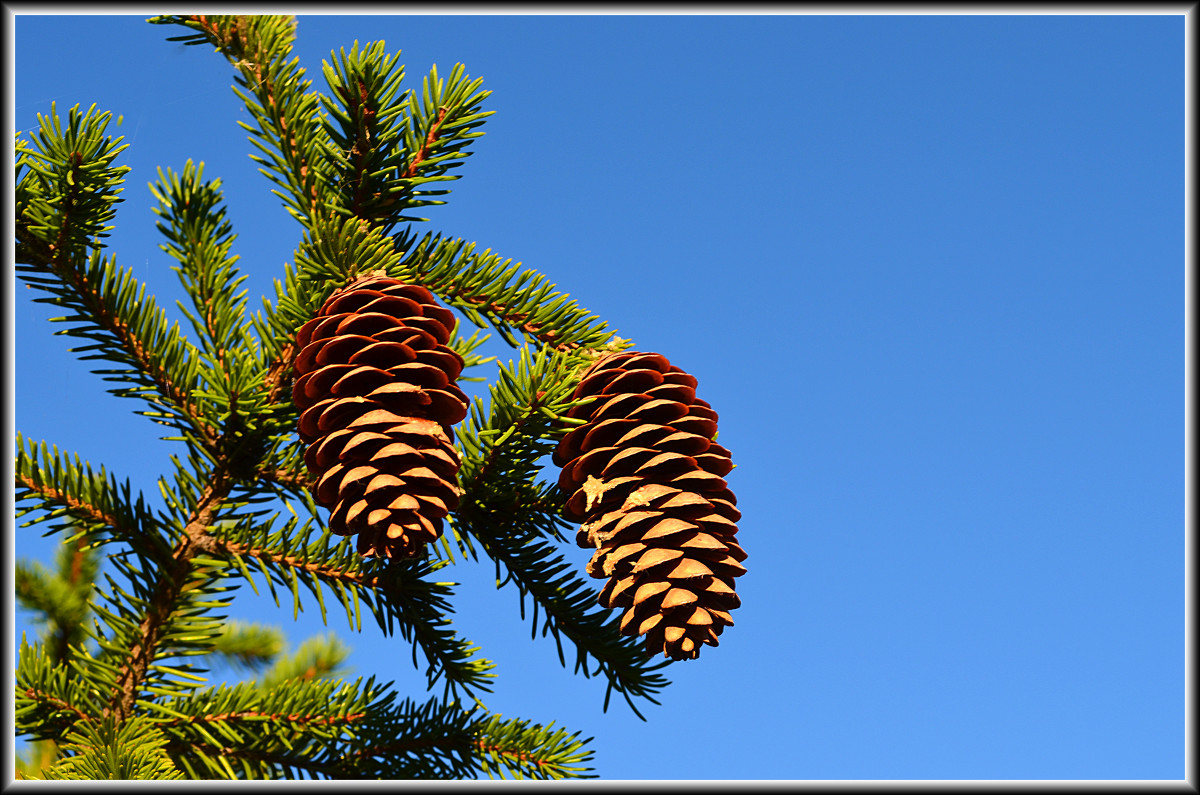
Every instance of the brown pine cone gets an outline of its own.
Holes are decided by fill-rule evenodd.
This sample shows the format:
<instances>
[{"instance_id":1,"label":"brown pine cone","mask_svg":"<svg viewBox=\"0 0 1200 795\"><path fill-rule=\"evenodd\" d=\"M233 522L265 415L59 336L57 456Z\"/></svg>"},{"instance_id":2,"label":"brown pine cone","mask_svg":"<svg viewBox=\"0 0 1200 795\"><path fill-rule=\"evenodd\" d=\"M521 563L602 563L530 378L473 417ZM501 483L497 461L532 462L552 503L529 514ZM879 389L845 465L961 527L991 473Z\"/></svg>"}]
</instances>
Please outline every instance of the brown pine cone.
<instances>
[{"instance_id":1,"label":"brown pine cone","mask_svg":"<svg viewBox=\"0 0 1200 795\"><path fill-rule=\"evenodd\" d=\"M723 478L733 467L729 450L715 442L717 413L695 394L697 380L655 353L623 352L602 357L587 370L573 397L600 396L596 401L572 409L567 416L587 420L561 438L552 460L562 468L558 484L569 495L563 514L569 520L583 522L575 538L580 546L596 550L586 570L595 578L610 578L598 596L602 606L625 608L620 627L625 635L644 635L647 649L674 659L695 659L702 644L716 645L725 626L733 624L729 611L740 605L733 581L747 570L739 563L747 557L735 538L740 517L735 497Z\"/></svg>"},{"instance_id":2,"label":"brown pine cone","mask_svg":"<svg viewBox=\"0 0 1200 795\"><path fill-rule=\"evenodd\" d=\"M456 323L453 313L438 304L429 290L381 275L370 275L331 295L314 318L298 329L293 401L301 412L298 423L299 437L309 444L305 454L314 500L331 511L328 527L339 535L357 535L357 549L363 556L414 557L442 533L442 519L457 506L459 495L456 478L460 463L452 427L467 414L468 399L456 383L463 366L462 358L447 346Z\"/></svg>"}]
</instances>

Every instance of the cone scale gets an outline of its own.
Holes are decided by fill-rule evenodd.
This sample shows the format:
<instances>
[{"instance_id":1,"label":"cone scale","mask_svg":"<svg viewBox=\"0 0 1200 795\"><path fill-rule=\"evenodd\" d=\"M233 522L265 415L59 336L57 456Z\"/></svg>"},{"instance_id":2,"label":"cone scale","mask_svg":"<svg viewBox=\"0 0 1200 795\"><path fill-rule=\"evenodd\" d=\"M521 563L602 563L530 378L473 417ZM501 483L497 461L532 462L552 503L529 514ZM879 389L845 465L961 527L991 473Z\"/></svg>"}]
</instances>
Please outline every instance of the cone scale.
<instances>
[{"instance_id":1,"label":"cone scale","mask_svg":"<svg viewBox=\"0 0 1200 795\"><path fill-rule=\"evenodd\" d=\"M468 400L456 383L463 366L462 358L448 346L457 319L427 289L374 273L333 294L297 334L293 400L299 412L298 433L307 446L305 457L314 501L331 510L328 525L335 534L356 536L359 554L374 557L414 557L442 534L442 519L457 507L459 495L456 479L460 463L452 427L466 416Z\"/></svg>"},{"instance_id":2,"label":"cone scale","mask_svg":"<svg viewBox=\"0 0 1200 795\"><path fill-rule=\"evenodd\" d=\"M592 577L608 579L598 598L603 607L624 609L619 628L626 635L642 635L648 650L675 659L696 659L703 644L716 646L723 629L733 623L729 611L740 605L733 580L747 571L740 563L748 557L735 538L740 511L724 477L733 467L729 450L714 441L718 417L709 404L695 395L697 380L656 353L623 352L598 359L584 375L573 396L598 398L572 409L567 416L586 421L566 434L557 446L552 460L561 470L558 485L569 496L563 513L566 519L581 523L575 542L594 551L586 570Z\"/></svg>"}]
</instances>

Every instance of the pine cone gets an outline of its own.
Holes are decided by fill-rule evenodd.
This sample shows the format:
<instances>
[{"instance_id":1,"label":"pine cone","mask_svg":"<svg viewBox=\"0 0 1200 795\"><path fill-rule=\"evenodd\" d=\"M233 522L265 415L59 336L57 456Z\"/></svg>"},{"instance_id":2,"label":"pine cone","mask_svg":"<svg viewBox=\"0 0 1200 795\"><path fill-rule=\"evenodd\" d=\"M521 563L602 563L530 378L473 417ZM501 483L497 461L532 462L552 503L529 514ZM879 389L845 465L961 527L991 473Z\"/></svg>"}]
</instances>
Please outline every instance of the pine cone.
<instances>
[{"instance_id":1,"label":"pine cone","mask_svg":"<svg viewBox=\"0 0 1200 795\"><path fill-rule=\"evenodd\" d=\"M733 467L729 450L711 440L717 432L717 416L708 403L694 396L697 380L655 353L625 352L601 358L587 370L573 397L601 396L597 401L572 409L567 416L587 420L564 436L554 452L553 463L562 467L558 486L570 495L563 512L566 519L583 522L576 535L578 545L596 550L586 569L593 578L610 578L598 596L602 606L626 608L619 627L625 635L645 635L646 648L677 660L698 657L701 644L716 645L724 627L733 623L728 611L740 606L733 580L747 571L739 562L748 557L735 539L740 512L724 477Z\"/></svg>"},{"instance_id":2,"label":"pine cone","mask_svg":"<svg viewBox=\"0 0 1200 795\"><path fill-rule=\"evenodd\" d=\"M460 463L452 427L466 416L468 399L456 383L463 366L462 358L447 346L457 319L426 288L373 274L330 296L315 317L298 329L293 400L300 412L298 434L309 446L304 454L315 502L330 509L329 528L340 535L358 535L357 549L363 556L412 557L442 534L442 518L457 507L459 492L455 482Z\"/></svg>"}]
</instances>

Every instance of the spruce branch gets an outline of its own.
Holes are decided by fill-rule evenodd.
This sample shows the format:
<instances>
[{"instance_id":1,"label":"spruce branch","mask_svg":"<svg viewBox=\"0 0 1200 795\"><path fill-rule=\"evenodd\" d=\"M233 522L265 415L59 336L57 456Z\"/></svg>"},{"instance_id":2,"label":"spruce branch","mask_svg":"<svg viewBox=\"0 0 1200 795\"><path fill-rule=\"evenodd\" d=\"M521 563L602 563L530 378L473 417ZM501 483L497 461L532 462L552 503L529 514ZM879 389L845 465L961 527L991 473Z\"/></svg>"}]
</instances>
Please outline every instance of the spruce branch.
<instances>
[{"instance_id":1,"label":"spruce branch","mask_svg":"<svg viewBox=\"0 0 1200 795\"><path fill-rule=\"evenodd\" d=\"M134 500L128 480L121 486L102 466L98 474L77 456L69 457L43 442L39 445L29 442L18 432L15 466L16 503L32 500L34 504L18 509L17 518L35 513L23 526L46 521L55 522L53 529L73 528L72 538L84 534L97 540L108 538L154 546L159 539L157 523L140 494Z\"/></svg>"},{"instance_id":2,"label":"spruce branch","mask_svg":"<svg viewBox=\"0 0 1200 795\"><path fill-rule=\"evenodd\" d=\"M303 467L303 461L298 456L294 456L294 466L285 468L279 467L268 473L262 473L261 477L274 483L286 490L298 495L308 488L310 481L308 473Z\"/></svg>"},{"instance_id":3,"label":"spruce branch","mask_svg":"<svg viewBox=\"0 0 1200 795\"><path fill-rule=\"evenodd\" d=\"M544 727L526 720L511 719L505 720L498 715L493 715L478 723L475 728L477 753L484 773L490 778L497 777L504 778L504 772L517 779L555 780L569 778L595 778L587 764L592 758L592 753L586 746L593 738L579 740L579 732L569 733L564 729L553 729L553 722Z\"/></svg>"},{"instance_id":4,"label":"spruce branch","mask_svg":"<svg viewBox=\"0 0 1200 795\"><path fill-rule=\"evenodd\" d=\"M238 257L230 253L235 236L225 214L219 180L205 181L203 177L203 163L196 165L189 159L181 173L159 169L158 180L149 186L159 204L153 211L162 219L155 225L168 241L159 247L181 264L174 268L192 299L198 316L180 304L180 308L193 326L208 362L220 372L228 383L231 376L229 358L234 352L244 350L249 341L247 324L243 321L246 290L237 291L246 278L235 266Z\"/></svg>"},{"instance_id":5,"label":"spruce branch","mask_svg":"<svg viewBox=\"0 0 1200 795\"><path fill-rule=\"evenodd\" d=\"M211 43L237 70L235 92L245 104L257 126L239 122L251 135L251 141L262 154L251 157L264 167L260 170L283 190L274 192L283 200L289 213L307 227L320 208L328 183L328 141L321 134L321 114L317 92L308 92L311 81L306 80L297 58L288 59L295 33L296 18L288 16L164 15L149 19L150 23L179 25L198 32L169 38L190 45Z\"/></svg>"},{"instance_id":6,"label":"spruce branch","mask_svg":"<svg viewBox=\"0 0 1200 795\"><path fill-rule=\"evenodd\" d=\"M101 707L97 700L92 681L88 678L73 676L69 667L54 662L40 644L29 644L23 636L18 647L15 696L15 723L18 733L29 735L36 739L59 739L75 722L89 720L98 715Z\"/></svg>"},{"instance_id":7,"label":"spruce branch","mask_svg":"<svg viewBox=\"0 0 1200 795\"><path fill-rule=\"evenodd\" d=\"M156 648L180 597L192 573L191 561L202 551L209 551L215 546L209 532L222 501L228 494L231 487L222 472L213 472L209 483L193 508L182 534L172 552L170 563L156 572L157 580L144 617L137 627L137 635L117 673L114 692L105 713L123 718L131 714L139 691L156 656Z\"/></svg>"},{"instance_id":8,"label":"spruce branch","mask_svg":"<svg viewBox=\"0 0 1200 795\"><path fill-rule=\"evenodd\" d=\"M399 243L407 252L393 276L427 286L480 327L491 324L508 344L519 348L521 339L565 352L581 347L596 348L608 344L612 336L605 323L580 306L567 294L558 292L545 276L486 250L477 253L475 244L430 233L418 241L410 237Z\"/></svg>"},{"instance_id":9,"label":"spruce branch","mask_svg":"<svg viewBox=\"0 0 1200 795\"><path fill-rule=\"evenodd\" d=\"M64 307L71 314L54 320L75 324L61 332L92 343L74 350L88 353L83 360L109 360L123 369L94 371L123 386L111 391L118 396L144 398L154 409L144 414L198 436L200 443L211 443L218 434L190 395L197 378L194 349L181 335L129 271L117 265L115 257L103 257L101 238L106 237L128 166L115 166L115 158L125 147L105 133L111 113L96 113L94 107L81 114L77 106L70 110L65 129L53 108L49 116L40 116L33 144L17 138L16 205L17 271L26 283L50 295L37 301Z\"/></svg>"},{"instance_id":10,"label":"spruce branch","mask_svg":"<svg viewBox=\"0 0 1200 795\"><path fill-rule=\"evenodd\" d=\"M425 134L420 147L411 157L406 168L402 172L401 179L410 180L416 176L429 159L431 152L438 142L439 134L448 114L448 108L443 105L438 105L435 121L428 125L428 130ZM417 220L429 220L427 219L413 219Z\"/></svg>"},{"instance_id":11,"label":"spruce branch","mask_svg":"<svg viewBox=\"0 0 1200 795\"><path fill-rule=\"evenodd\" d=\"M570 396L588 356L550 353L544 348L532 355L523 347L519 363L503 367L492 389L488 412L477 398L458 437L465 455L460 477L465 492L454 518L456 530L475 539L496 563L498 588L510 582L518 588L524 618L526 596L533 604L533 630L536 637L539 610L544 617L541 631L554 637L561 663L566 664L560 636L565 636L576 648L575 670L591 677L589 658L596 661L596 672L608 679L605 709L613 690L622 694L637 716L642 717L632 698L639 697L658 704L653 695L669 683L657 672L666 663L654 662L634 638L620 634L618 617L611 617L598 605L596 594L558 552L553 542L563 540L559 528L569 526L559 515L561 499L553 488L539 483L540 462L550 453L565 424L562 418L574 403Z\"/></svg>"},{"instance_id":12,"label":"spruce branch","mask_svg":"<svg viewBox=\"0 0 1200 795\"><path fill-rule=\"evenodd\" d=\"M238 70L236 94L242 98L258 126L244 125L262 155L253 158L264 166L263 173L285 191L279 194L292 214L308 229L323 205L381 227L386 234L399 222L428 220L404 215L406 210L445 202L431 198L449 191L419 189L427 183L457 179L448 172L469 155L468 146L483 133L477 130L493 112L480 109L490 92L481 90L481 79L469 79L462 64L456 64L447 78L439 77L435 66L424 80L419 99L415 91L399 92L404 70L395 68L399 56L387 56L380 41L334 55L322 67L332 98L310 91L297 59L287 60L294 37L295 18L278 16L168 15L151 18L151 23L180 25L197 32L168 39L189 44L210 43Z\"/></svg>"},{"instance_id":13,"label":"spruce branch","mask_svg":"<svg viewBox=\"0 0 1200 795\"><path fill-rule=\"evenodd\" d=\"M155 210L161 219L156 225L168 242L160 247L181 264L174 268L191 299L195 313L180 304L180 308L191 323L202 347L192 398L203 403L219 432L204 451L227 462L231 477L239 481L253 481L261 459L280 425L259 390L258 353L249 322L245 317L245 290L238 291L246 277L235 268L238 257L230 252L235 238L223 207L219 180L203 180L203 164L195 165L189 160L181 173L159 170L159 180L150 187L159 203Z\"/></svg>"},{"instance_id":14,"label":"spruce branch","mask_svg":"<svg viewBox=\"0 0 1200 795\"><path fill-rule=\"evenodd\" d=\"M387 235L398 222L427 220L404 215L411 208L443 203L426 197L448 192L418 189L426 183L458 178L445 173L470 154L466 147L483 133L475 131L491 113L479 109L490 92L480 90L481 81L468 79L461 64L455 66L447 80L439 78L435 66L424 81L423 102L418 102L415 91L399 91L405 72L397 67L398 55L387 55L383 42L373 42L360 50L356 41L349 54L343 49L322 66L332 96L319 95L325 135L327 192L325 205L379 227ZM282 162L273 159L273 179L280 184L297 184L296 175L281 174ZM258 129L259 138L271 138Z\"/></svg>"},{"instance_id":15,"label":"spruce branch","mask_svg":"<svg viewBox=\"0 0 1200 795\"><path fill-rule=\"evenodd\" d=\"M373 679L351 683L327 679L288 679L268 688L254 682L199 690L183 698L175 698L148 705L156 727L169 738L165 748L179 766L193 777L250 778L298 777L301 772L313 777L332 778L357 777L340 762L348 746L353 747L363 725L373 716L386 722L395 694L376 687Z\"/></svg>"},{"instance_id":16,"label":"spruce branch","mask_svg":"<svg viewBox=\"0 0 1200 795\"><path fill-rule=\"evenodd\" d=\"M427 662L426 675L430 687L443 677L448 694L461 689L466 693L491 690L492 662L473 656L477 648L451 630L451 582L430 582L429 577L446 563L416 559L385 562L362 559L355 551L353 543L332 544L329 530L318 531L311 523L300 524L293 518L276 529L271 521L220 528L212 553L230 562L257 592L254 571L261 573L278 604L277 583L290 591L295 612L301 610L301 586L314 595L325 619L324 592L328 590L346 611L351 627L361 629L360 609L365 606L385 634L398 634L413 645L412 660L417 667L419 647Z\"/></svg>"},{"instance_id":17,"label":"spruce branch","mask_svg":"<svg viewBox=\"0 0 1200 795\"><path fill-rule=\"evenodd\" d=\"M333 145L338 173L335 183L340 208L354 217L382 225L386 233L395 222L392 209L398 200L392 183L404 157L397 123L407 104L407 92L400 93L400 85L404 76L403 66L397 67L399 55L387 56L382 41L367 45L361 52L356 41L348 55L343 48L339 56L323 64L324 75L333 97L321 96L321 102L327 112L326 131Z\"/></svg>"},{"instance_id":18,"label":"spruce branch","mask_svg":"<svg viewBox=\"0 0 1200 795\"><path fill-rule=\"evenodd\" d=\"M402 132L406 163L395 184L392 198L404 210L446 203L429 197L447 195L449 190L417 190L423 184L457 179L459 175L446 173L451 169L461 166L463 159L470 155L469 145L484 133L478 130L494 112L481 110L482 104L492 93L481 89L482 79L469 79L462 64L455 64L447 78L440 78L435 64L423 80L420 103L414 91L409 93ZM397 214L394 220L424 222L429 219Z\"/></svg>"},{"instance_id":19,"label":"spruce branch","mask_svg":"<svg viewBox=\"0 0 1200 795\"><path fill-rule=\"evenodd\" d=\"M78 269L55 270L60 260L18 266L17 272L27 284L52 294L36 301L63 307L73 314L51 320L77 323L59 333L88 340L90 344L72 350L87 354L82 360L108 360L121 368L92 370L107 381L124 385L109 391L119 397L138 397L150 404L151 410L137 412L176 429L199 445L211 447L220 433L202 405L192 398L198 379L198 352L179 332L178 323L169 325L165 314L126 268L118 266L114 257L104 258L95 250Z\"/></svg>"},{"instance_id":20,"label":"spruce branch","mask_svg":"<svg viewBox=\"0 0 1200 795\"><path fill-rule=\"evenodd\" d=\"M405 699L389 717L391 726L375 725L363 736L374 736L374 741L351 751L343 762L350 767L362 770L366 777L448 779L475 778L479 776L548 779L589 777L587 764L593 753L585 747L590 741L554 728L519 720L507 720L476 708L464 710L456 702L435 700L421 704Z\"/></svg>"},{"instance_id":21,"label":"spruce branch","mask_svg":"<svg viewBox=\"0 0 1200 795\"><path fill-rule=\"evenodd\" d=\"M124 177L130 167L115 165L116 157L129 145L121 145L121 139L104 135L112 112L97 113L95 104L81 114L78 104L70 109L65 130L52 102L50 115L38 114L39 128L32 135L33 143L16 136L16 227L19 256L23 254L39 262L53 262L63 269L71 269L88 247L102 248L101 239L108 236Z\"/></svg>"}]
</instances>

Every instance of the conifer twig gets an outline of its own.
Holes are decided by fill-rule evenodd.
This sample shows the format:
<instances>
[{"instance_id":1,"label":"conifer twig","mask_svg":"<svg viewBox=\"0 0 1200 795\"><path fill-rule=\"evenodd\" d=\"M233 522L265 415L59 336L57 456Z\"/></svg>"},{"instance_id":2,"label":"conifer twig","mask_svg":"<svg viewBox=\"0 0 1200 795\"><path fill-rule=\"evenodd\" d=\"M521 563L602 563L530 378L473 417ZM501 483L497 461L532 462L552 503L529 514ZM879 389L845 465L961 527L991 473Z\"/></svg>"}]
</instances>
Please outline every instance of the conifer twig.
<instances>
[{"instance_id":1,"label":"conifer twig","mask_svg":"<svg viewBox=\"0 0 1200 795\"><path fill-rule=\"evenodd\" d=\"M295 353L295 346L294 341L288 341L281 348L277 356L269 363L264 381L264 386L267 393L267 402L272 405L278 403L283 399L285 391L288 387L292 371L292 363Z\"/></svg>"},{"instance_id":2,"label":"conifer twig","mask_svg":"<svg viewBox=\"0 0 1200 795\"><path fill-rule=\"evenodd\" d=\"M101 524L119 532L125 529L120 518L114 514L106 513L98 507L32 478L17 472L16 479L18 485L41 496L45 502L56 504L64 508L76 519L91 524Z\"/></svg>"},{"instance_id":3,"label":"conifer twig","mask_svg":"<svg viewBox=\"0 0 1200 795\"><path fill-rule=\"evenodd\" d=\"M432 147L437 141L439 129L445 118L449 109L444 105L438 108L438 115L428 132L421 148L415 155L402 175L400 179L409 179L415 176L418 172L420 164L426 160Z\"/></svg>"},{"instance_id":4,"label":"conifer twig","mask_svg":"<svg viewBox=\"0 0 1200 795\"><path fill-rule=\"evenodd\" d=\"M124 664L119 669L116 679L117 691L103 715L114 714L122 720L132 714L139 688L156 653L160 632L168 620L191 570L190 562L199 552L212 552L217 544L209 532L217 511L231 489L222 473L216 472L201 496L179 542L172 552L172 561L162 574L146 615L139 625L138 632Z\"/></svg>"},{"instance_id":5,"label":"conifer twig","mask_svg":"<svg viewBox=\"0 0 1200 795\"><path fill-rule=\"evenodd\" d=\"M190 21L210 39L244 77L248 86L273 113L279 120L279 140L285 147L282 153L286 159L296 164L295 172L302 182L310 216L314 214L320 203L317 180L309 178L316 173L298 142L295 130L289 128L270 73L270 61L262 59L261 52L248 50L246 44L256 39L250 29L251 17L236 16L228 33L218 21L209 15L182 15L181 22Z\"/></svg>"},{"instance_id":6,"label":"conifer twig","mask_svg":"<svg viewBox=\"0 0 1200 795\"><path fill-rule=\"evenodd\" d=\"M26 689L25 694L27 697L39 700L48 705L74 714L78 720L90 720L91 716L86 710L47 693L34 689Z\"/></svg>"},{"instance_id":7,"label":"conifer twig","mask_svg":"<svg viewBox=\"0 0 1200 795\"><path fill-rule=\"evenodd\" d=\"M160 393L183 414L191 426L197 430L209 446L215 443L217 431L206 422L190 397L186 386L177 384L143 343L124 319L110 313L102 294L90 280L87 273L76 267L62 241L69 227L65 222L55 244L46 244L21 225L17 224L16 235L26 254L21 261L48 269L70 287L81 302L87 306L91 313L90 320L98 327L110 333L142 371L152 378ZM130 283L137 284L131 276Z\"/></svg>"},{"instance_id":8,"label":"conifer twig","mask_svg":"<svg viewBox=\"0 0 1200 795\"><path fill-rule=\"evenodd\" d=\"M368 713L360 712L330 716L321 714L314 714L267 712L256 710L242 710L212 714L183 716L179 718L156 719L155 724L161 727L168 727L247 720L268 720L285 721L291 724L332 726L344 723L353 723L365 717Z\"/></svg>"}]
</instances>

